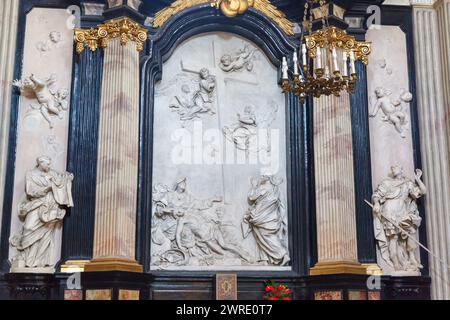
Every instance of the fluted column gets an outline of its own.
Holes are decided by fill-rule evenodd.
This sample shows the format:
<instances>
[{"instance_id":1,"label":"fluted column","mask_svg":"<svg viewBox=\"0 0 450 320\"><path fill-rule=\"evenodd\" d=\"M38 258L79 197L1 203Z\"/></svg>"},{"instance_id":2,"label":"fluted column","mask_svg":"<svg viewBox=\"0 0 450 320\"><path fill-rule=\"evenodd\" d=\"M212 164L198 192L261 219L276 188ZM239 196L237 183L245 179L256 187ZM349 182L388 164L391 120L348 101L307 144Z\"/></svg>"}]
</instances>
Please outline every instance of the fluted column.
<instances>
[{"instance_id":1,"label":"fluted column","mask_svg":"<svg viewBox=\"0 0 450 320\"><path fill-rule=\"evenodd\" d=\"M450 106L450 39L450 0L439 0L435 5L437 12L437 19L438 23L440 47L441 69L443 84L444 96L443 94L444 103L447 107ZM450 125L447 123L447 136L450 137ZM450 160L450 153L449 157Z\"/></svg>"},{"instance_id":2,"label":"fluted column","mask_svg":"<svg viewBox=\"0 0 450 320\"><path fill-rule=\"evenodd\" d=\"M432 6L414 6L413 10L414 18L414 29L417 78L417 89L420 132L424 179L428 192L425 198L428 211L427 218L427 231L429 248L437 255L441 257L448 266L450 262L450 185L449 140L447 133L448 128L449 84L449 53L448 49L450 9L449 1L443 1L437 12ZM450 276L448 267L430 256L430 274L432 278L432 294L435 299L450 299Z\"/></svg>"},{"instance_id":3,"label":"fluted column","mask_svg":"<svg viewBox=\"0 0 450 320\"><path fill-rule=\"evenodd\" d=\"M93 260L85 266L85 271L105 271L116 270L138 272L142 272L143 268L135 261L136 208L137 204L138 170L139 131L139 52L142 48L142 42L145 38L144 30L139 29L128 19L110 22L100 28L99 35L104 38L104 33L111 32L102 43L104 47L104 58L98 144L97 177ZM119 37L117 30L123 32Z\"/></svg>"},{"instance_id":4,"label":"fluted column","mask_svg":"<svg viewBox=\"0 0 450 320\"><path fill-rule=\"evenodd\" d=\"M11 105L11 100L12 84L15 61L15 54L17 31L18 16L19 0L4 0L0 2L0 91L0 227L2 222L3 210L3 201L6 165L8 146L10 113Z\"/></svg>"},{"instance_id":5,"label":"fluted column","mask_svg":"<svg viewBox=\"0 0 450 320\"><path fill-rule=\"evenodd\" d=\"M314 156L316 196L316 207L318 262L315 267L310 270L311 275L351 273L356 274L366 274L366 269L358 262L357 251L357 239L356 228L354 174L352 133L350 109L350 102L348 94L344 94L340 97L322 97L314 100Z\"/></svg>"}]
</instances>

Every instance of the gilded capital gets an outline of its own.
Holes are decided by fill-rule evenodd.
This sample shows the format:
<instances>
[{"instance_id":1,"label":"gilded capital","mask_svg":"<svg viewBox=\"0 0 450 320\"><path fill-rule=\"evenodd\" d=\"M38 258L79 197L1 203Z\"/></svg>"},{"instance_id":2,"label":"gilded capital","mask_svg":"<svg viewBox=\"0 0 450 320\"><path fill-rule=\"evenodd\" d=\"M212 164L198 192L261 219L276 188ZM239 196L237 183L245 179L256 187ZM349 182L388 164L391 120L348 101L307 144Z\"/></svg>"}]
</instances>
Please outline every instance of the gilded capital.
<instances>
[{"instance_id":1,"label":"gilded capital","mask_svg":"<svg viewBox=\"0 0 450 320\"><path fill-rule=\"evenodd\" d=\"M119 38L121 45L125 45L130 41L135 42L138 53L143 50L145 41L147 40L147 30L139 24L126 17L124 18L110 20L103 24L98 25L97 28L92 28L88 30L80 29L75 30L76 53L81 54L87 46L91 51L95 51L98 47L107 48L109 40Z\"/></svg>"}]
</instances>

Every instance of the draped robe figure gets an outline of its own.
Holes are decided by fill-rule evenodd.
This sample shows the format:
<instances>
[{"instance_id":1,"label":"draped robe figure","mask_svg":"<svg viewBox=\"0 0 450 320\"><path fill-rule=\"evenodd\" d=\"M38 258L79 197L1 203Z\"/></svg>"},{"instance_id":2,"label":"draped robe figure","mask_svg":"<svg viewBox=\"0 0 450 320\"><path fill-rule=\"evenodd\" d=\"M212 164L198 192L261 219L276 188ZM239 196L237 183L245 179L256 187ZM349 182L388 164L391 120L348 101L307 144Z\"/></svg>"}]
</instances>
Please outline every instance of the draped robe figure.
<instances>
[{"instance_id":1,"label":"draped robe figure","mask_svg":"<svg viewBox=\"0 0 450 320\"><path fill-rule=\"evenodd\" d=\"M41 268L52 267L51 256L55 230L58 225L64 218L66 211L61 207L73 207L73 201L71 191L72 182L74 177L69 173L59 173L51 169L51 159L47 157L40 157L37 161L37 166L26 174L26 188L27 199L19 205L19 218L23 223L20 233L12 237L10 243L18 251L18 255L13 259L13 267L24 268Z\"/></svg>"},{"instance_id":2,"label":"draped robe figure","mask_svg":"<svg viewBox=\"0 0 450 320\"><path fill-rule=\"evenodd\" d=\"M242 224L244 236L245 239L252 232L259 248L259 261L264 264L284 266L288 264L290 260L285 241L286 233L286 222L283 214L283 206L280 199L280 194L278 186L282 183L274 177L264 176L258 179L253 179L252 184L252 188L249 193L248 200L250 206Z\"/></svg>"},{"instance_id":3,"label":"draped robe figure","mask_svg":"<svg viewBox=\"0 0 450 320\"><path fill-rule=\"evenodd\" d=\"M417 246L413 239L421 223L421 218L418 211L416 200L426 193L426 188L421 180L422 172L416 169L415 182L411 181L403 176L403 171L401 167L395 166L391 168L391 177L382 181L372 196L374 216L375 234L382 258L397 271L403 271L418 272L422 266L415 257Z\"/></svg>"}]
</instances>

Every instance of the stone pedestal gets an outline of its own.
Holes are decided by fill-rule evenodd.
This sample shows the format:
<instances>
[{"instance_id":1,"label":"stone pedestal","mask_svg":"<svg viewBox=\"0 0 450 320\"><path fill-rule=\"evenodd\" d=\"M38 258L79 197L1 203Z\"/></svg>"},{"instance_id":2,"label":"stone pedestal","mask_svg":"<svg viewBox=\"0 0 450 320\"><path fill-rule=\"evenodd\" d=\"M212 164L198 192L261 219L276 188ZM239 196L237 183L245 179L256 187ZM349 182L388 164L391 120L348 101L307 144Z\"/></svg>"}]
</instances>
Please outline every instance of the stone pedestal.
<instances>
[{"instance_id":1,"label":"stone pedestal","mask_svg":"<svg viewBox=\"0 0 450 320\"><path fill-rule=\"evenodd\" d=\"M350 102L348 94L343 94L341 98L333 97L322 97L314 100L314 147L315 169L316 203L317 236L318 246L318 262L315 267L310 270L310 275L337 274L365 274L367 269L358 262L357 253L357 241L355 215L355 200L353 154L350 108Z\"/></svg>"},{"instance_id":2,"label":"stone pedestal","mask_svg":"<svg viewBox=\"0 0 450 320\"><path fill-rule=\"evenodd\" d=\"M450 66L449 61L450 28L449 24L450 14L450 1L439 1L434 5L424 6L421 0L421 4L413 6L415 49L417 80L417 89L424 181L429 191L425 199L428 212L427 216L428 238L429 249L442 259L445 264L430 256L430 274L432 278L432 294L434 299L450 299L450 273L448 267L450 260L450 202L450 164L448 160L450 151L448 131L450 127L448 121L448 107L450 100Z\"/></svg>"}]
</instances>

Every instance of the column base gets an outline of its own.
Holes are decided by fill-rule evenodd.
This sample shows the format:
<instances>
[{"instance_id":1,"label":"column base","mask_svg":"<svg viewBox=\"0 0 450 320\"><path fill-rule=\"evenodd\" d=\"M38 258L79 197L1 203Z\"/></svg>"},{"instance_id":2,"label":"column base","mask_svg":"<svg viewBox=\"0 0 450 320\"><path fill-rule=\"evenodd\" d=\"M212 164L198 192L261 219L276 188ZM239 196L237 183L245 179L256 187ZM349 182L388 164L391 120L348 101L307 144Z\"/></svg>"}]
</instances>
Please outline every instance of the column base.
<instances>
[{"instance_id":1,"label":"column base","mask_svg":"<svg viewBox=\"0 0 450 320\"><path fill-rule=\"evenodd\" d=\"M345 274L354 274L367 275L367 268L361 264L357 262L345 261L338 261L334 262L321 262L317 263L314 267L310 269L310 276L322 275Z\"/></svg>"},{"instance_id":2,"label":"column base","mask_svg":"<svg viewBox=\"0 0 450 320\"><path fill-rule=\"evenodd\" d=\"M366 271L367 275L374 275L379 276L383 275L383 271L378 264L374 263L370 264L362 264L362 266L366 268Z\"/></svg>"},{"instance_id":3,"label":"column base","mask_svg":"<svg viewBox=\"0 0 450 320\"><path fill-rule=\"evenodd\" d=\"M143 273L143 266L138 263L137 261L129 259L119 258L98 258L92 260L87 264L85 265L84 270L86 272L95 272L118 271L123 271L128 272Z\"/></svg>"},{"instance_id":4,"label":"column base","mask_svg":"<svg viewBox=\"0 0 450 320\"><path fill-rule=\"evenodd\" d=\"M84 272L85 265L89 263L89 260L68 260L63 264L61 265L60 270L61 273L73 273Z\"/></svg>"}]
</instances>

